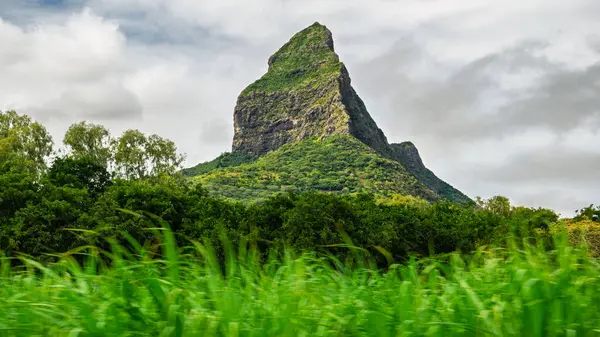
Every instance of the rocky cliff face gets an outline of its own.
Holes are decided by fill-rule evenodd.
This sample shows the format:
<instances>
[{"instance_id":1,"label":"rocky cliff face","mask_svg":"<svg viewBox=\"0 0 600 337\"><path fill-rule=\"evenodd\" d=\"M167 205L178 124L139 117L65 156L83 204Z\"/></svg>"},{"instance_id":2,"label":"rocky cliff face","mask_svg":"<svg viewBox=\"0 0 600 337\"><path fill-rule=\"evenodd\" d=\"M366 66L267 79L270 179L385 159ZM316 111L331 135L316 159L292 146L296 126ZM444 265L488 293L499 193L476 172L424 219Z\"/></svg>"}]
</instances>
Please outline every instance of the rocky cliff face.
<instances>
[{"instance_id":1,"label":"rocky cliff face","mask_svg":"<svg viewBox=\"0 0 600 337\"><path fill-rule=\"evenodd\" d=\"M424 165L417 149L413 143L406 141L408 142L390 144L390 148L392 149L392 157L396 160L403 164L403 166L409 170L414 172L419 171L426 170L426 167Z\"/></svg>"},{"instance_id":2,"label":"rocky cliff face","mask_svg":"<svg viewBox=\"0 0 600 337\"><path fill-rule=\"evenodd\" d=\"M405 167L407 172L440 196L451 200L464 202L470 199L463 194L438 178L425 167L415 146L409 142L398 144L389 144L384 134L369 114L363 102L352 87L348 71L335 52L332 34L325 26L315 23L295 35L268 60L268 72L261 78L247 87L239 96L234 114L234 129L233 152L258 157L278 149L285 144L296 143L308 138L322 138L334 135L350 135L373 149L381 156L399 162Z\"/></svg>"},{"instance_id":3,"label":"rocky cliff face","mask_svg":"<svg viewBox=\"0 0 600 337\"><path fill-rule=\"evenodd\" d=\"M467 196L439 178L430 170L424 165L417 149L413 143L408 141L401 143L395 143L390 145L392 153L391 158L399 162L405 167L407 171L433 191L443 198L450 200L461 202L467 202L470 200Z\"/></svg>"},{"instance_id":4,"label":"rocky cliff face","mask_svg":"<svg viewBox=\"0 0 600 337\"><path fill-rule=\"evenodd\" d=\"M264 76L244 90L238 98L234 116L234 133L233 150L259 156L279 148L285 144L311 137L324 137L336 134L350 134L377 150L386 151L388 141L367 111L364 105L352 87L348 71L335 52L331 33L325 26L315 23L297 34L269 59L269 70Z\"/></svg>"}]
</instances>

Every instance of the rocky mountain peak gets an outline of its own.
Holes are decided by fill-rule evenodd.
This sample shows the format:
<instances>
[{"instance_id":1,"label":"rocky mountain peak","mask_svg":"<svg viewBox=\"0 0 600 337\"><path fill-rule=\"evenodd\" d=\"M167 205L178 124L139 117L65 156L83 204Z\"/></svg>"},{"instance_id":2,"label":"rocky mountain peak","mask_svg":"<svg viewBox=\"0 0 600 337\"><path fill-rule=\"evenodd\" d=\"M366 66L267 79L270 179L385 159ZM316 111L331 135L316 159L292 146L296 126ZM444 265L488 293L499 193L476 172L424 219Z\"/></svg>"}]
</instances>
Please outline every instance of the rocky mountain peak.
<instances>
[{"instance_id":1,"label":"rocky mountain peak","mask_svg":"<svg viewBox=\"0 0 600 337\"><path fill-rule=\"evenodd\" d=\"M325 26L315 21L314 24L297 33L283 46L274 54L268 59L269 71L274 67L280 67L284 70L290 70L290 63L295 63L304 67L308 68L317 66L321 63L334 62L339 62L339 57L335 54L334 43L331 31Z\"/></svg>"},{"instance_id":2,"label":"rocky mountain peak","mask_svg":"<svg viewBox=\"0 0 600 337\"><path fill-rule=\"evenodd\" d=\"M387 140L367 111L365 106L352 87L348 71L335 52L332 34L327 27L318 23L314 23L296 34L275 53L269 59L269 68L266 74L246 88L240 95L234 113L234 133L233 150L257 156L261 156L286 144L313 137L321 138L335 134L345 134L352 135L377 150L385 151L387 147Z\"/></svg>"}]
</instances>

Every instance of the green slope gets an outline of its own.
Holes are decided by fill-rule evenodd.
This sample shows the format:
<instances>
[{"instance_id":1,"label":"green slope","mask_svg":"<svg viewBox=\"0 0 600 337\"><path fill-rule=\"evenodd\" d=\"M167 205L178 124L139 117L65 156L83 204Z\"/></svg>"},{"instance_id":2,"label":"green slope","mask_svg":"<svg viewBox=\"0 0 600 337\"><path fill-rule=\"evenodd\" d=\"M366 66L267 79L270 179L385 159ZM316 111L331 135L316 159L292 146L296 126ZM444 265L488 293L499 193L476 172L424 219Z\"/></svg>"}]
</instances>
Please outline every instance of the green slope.
<instances>
[{"instance_id":1,"label":"green slope","mask_svg":"<svg viewBox=\"0 0 600 337\"><path fill-rule=\"evenodd\" d=\"M233 167L217 169L194 178L216 196L248 201L264 198L276 193L292 191L297 192L316 190L341 193L367 192L379 195L400 194L409 194L429 200L439 199L438 195L416 179L398 162L383 158L372 149L352 136L336 135L319 140L309 139L293 144L288 144L260 158L254 162Z\"/></svg>"},{"instance_id":2,"label":"green slope","mask_svg":"<svg viewBox=\"0 0 600 337\"><path fill-rule=\"evenodd\" d=\"M193 167L188 168L181 170L182 175L186 177L192 177L207 173L222 168L233 167L252 162L256 160L256 158L247 154L239 152L228 152L222 154L216 158L210 161L201 163Z\"/></svg>"}]
</instances>

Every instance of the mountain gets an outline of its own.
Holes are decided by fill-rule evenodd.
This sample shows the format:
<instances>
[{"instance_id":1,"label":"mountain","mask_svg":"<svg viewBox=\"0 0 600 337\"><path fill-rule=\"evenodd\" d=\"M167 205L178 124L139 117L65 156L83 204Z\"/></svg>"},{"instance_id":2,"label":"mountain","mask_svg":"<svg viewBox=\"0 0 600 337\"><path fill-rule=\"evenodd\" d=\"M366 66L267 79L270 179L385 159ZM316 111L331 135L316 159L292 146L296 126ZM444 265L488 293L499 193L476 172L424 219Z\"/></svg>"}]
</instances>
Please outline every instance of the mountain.
<instances>
[{"instance_id":1,"label":"mountain","mask_svg":"<svg viewBox=\"0 0 600 337\"><path fill-rule=\"evenodd\" d=\"M234 114L234 131L233 150L260 156L276 149L285 144L316 136L325 137L334 134L345 134L352 135L371 147L379 151L387 151L387 141L385 136L368 113L364 104L351 86L348 71L335 52L331 32L324 26L316 23L297 34L269 59L269 70L263 77L246 88L239 97Z\"/></svg>"},{"instance_id":2,"label":"mountain","mask_svg":"<svg viewBox=\"0 0 600 337\"><path fill-rule=\"evenodd\" d=\"M348 71L335 52L332 34L323 24L315 23L296 34L269 59L267 73L243 90L238 98L234 113L234 136L231 153L227 153L212 161L184 170L184 174L192 176L216 194L235 199L258 199L280 191L294 191L319 190L348 193L364 191L379 194L410 194L429 200L446 199L458 202L468 202L470 198L437 177L424 165L417 149L411 142L389 144L386 137L367 111L365 105L351 85L351 80Z\"/></svg>"}]
</instances>

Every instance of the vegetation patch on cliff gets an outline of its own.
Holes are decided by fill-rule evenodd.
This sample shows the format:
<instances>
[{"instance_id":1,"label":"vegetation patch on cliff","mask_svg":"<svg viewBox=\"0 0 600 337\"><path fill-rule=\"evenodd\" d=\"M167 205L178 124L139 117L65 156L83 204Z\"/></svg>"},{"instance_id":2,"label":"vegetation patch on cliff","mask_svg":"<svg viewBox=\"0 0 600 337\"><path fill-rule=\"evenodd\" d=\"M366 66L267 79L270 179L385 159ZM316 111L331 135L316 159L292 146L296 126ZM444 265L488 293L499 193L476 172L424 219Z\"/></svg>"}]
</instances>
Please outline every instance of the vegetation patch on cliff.
<instances>
[{"instance_id":1,"label":"vegetation patch on cliff","mask_svg":"<svg viewBox=\"0 0 600 337\"><path fill-rule=\"evenodd\" d=\"M261 78L246 88L242 94L246 94L252 91L279 91L297 87L304 83L313 82L324 76L328 79L333 73L334 77L339 74L343 66L333 49L333 42L331 34L327 28L319 23L315 23L297 34L276 53L269 60L269 71Z\"/></svg>"}]
</instances>

